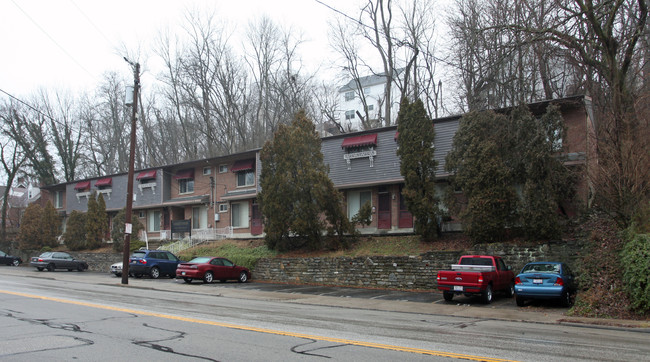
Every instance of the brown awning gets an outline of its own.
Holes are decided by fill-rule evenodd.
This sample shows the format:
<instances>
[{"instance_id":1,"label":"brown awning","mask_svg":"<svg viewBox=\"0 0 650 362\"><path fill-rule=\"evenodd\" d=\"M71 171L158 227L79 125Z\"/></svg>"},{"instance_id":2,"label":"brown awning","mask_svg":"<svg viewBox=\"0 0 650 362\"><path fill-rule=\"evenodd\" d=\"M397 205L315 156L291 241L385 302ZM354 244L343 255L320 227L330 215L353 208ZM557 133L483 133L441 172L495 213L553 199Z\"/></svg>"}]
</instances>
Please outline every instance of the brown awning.
<instances>
[{"instance_id":1,"label":"brown awning","mask_svg":"<svg viewBox=\"0 0 650 362\"><path fill-rule=\"evenodd\" d=\"M90 188L90 181L82 181L84 182L79 182L75 185L74 189L77 190L85 190Z\"/></svg>"},{"instance_id":2,"label":"brown awning","mask_svg":"<svg viewBox=\"0 0 650 362\"><path fill-rule=\"evenodd\" d=\"M111 186L112 184L112 178L110 177L106 178L103 178L96 181L95 186L96 187Z\"/></svg>"},{"instance_id":3,"label":"brown awning","mask_svg":"<svg viewBox=\"0 0 650 362\"><path fill-rule=\"evenodd\" d=\"M136 180L149 179L155 178L156 176L156 170L148 170L150 171L145 171L141 172L137 175Z\"/></svg>"},{"instance_id":4,"label":"brown awning","mask_svg":"<svg viewBox=\"0 0 650 362\"><path fill-rule=\"evenodd\" d=\"M177 172L174 176L174 179L178 179L176 180L183 179L187 179L194 178L194 169L185 169L187 170L182 170Z\"/></svg>"},{"instance_id":5,"label":"brown awning","mask_svg":"<svg viewBox=\"0 0 650 362\"><path fill-rule=\"evenodd\" d=\"M231 169L232 172L236 172L249 170L253 170L254 168L255 163L255 159L249 159L247 160L240 160L235 162Z\"/></svg>"},{"instance_id":6,"label":"brown awning","mask_svg":"<svg viewBox=\"0 0 650 362\"><path fill-rule=\"evenodd\" d=\"M365 135L345 138L341 146L343 148L358 147L362 146L375 145L377 144L377 134L371 134Z\"/></svg>"}]
</instances>

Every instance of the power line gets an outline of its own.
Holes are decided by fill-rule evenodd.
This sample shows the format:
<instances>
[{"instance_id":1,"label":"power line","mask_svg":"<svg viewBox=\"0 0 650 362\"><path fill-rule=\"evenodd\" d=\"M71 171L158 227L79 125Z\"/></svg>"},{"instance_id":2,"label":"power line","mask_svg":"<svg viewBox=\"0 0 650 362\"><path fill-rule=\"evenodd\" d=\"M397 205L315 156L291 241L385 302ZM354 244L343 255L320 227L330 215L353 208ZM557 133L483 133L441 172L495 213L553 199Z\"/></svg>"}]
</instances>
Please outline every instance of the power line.
<instances>
[{"instance_id":1,"label":"power line","mask_svg":"<svg viewBox=\"0 0 650 362\"><path fill-rule=\"evenodd\" d=\"M95 76L86 68L74 57L64 48L44 29L40 25L22 8L17 4L15 0L11 0L14 5L42 32L63 52L76 64L83 70L91 76L92 78L97 80Z\"/></svg>"},{"instance_id":2,"label":"power line","mask_svg":"<svg viewBox=\"0 0 650 362\"><path fill-rule=\"evenodd\" d=\"M60 121L59 121L44 113L40 110L36 108L28 103L11 94L0 88L0 92L4 93L5 94L11 98L24 105L37 113L62 127L66 127L68 126L64 124Z\"/></svg>"},{"instance_id":3,"label":"power line","mask_svg":"<svg viewBox=\"0 0 650 362\"><path fill-rule=\"evenodd\" d=\"M114 49L115 47L113 43L105 34L90 18L76 3L74 0L70 0L70 1L76 8L97 31Z\"/></svg>"}]
</instances>

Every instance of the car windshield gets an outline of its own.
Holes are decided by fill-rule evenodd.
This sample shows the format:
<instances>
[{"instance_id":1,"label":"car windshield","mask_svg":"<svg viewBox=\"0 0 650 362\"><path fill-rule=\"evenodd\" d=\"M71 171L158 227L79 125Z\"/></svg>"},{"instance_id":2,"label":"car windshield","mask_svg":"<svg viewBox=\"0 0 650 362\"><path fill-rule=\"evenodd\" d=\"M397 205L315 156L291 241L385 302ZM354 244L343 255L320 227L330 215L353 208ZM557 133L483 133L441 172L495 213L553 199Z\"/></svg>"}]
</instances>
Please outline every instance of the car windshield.
<instances>
[{"instance_id":1,"label":"car windshield","mask_svg":"<svg viewBox=\"0 0 650 362\"><path fill-rule=\"evenodd\" d=\"M189 263L206 263L210 261L211 257L196 257L189 261Z\"/></svg>"},{"instance_id":2,"label":"car windshield","mask_svg":"<svg viewBox=\"0 0 650 362\"><path fill-rule=\"evenodd\" d=\"M537 272L542 273L550 273L559 274L560 272L560 265L558 264L549 263L546 263L542 264L530 264L526 265L522 271L522 273L533 273Z\"/></svg>"},{"instance_id":3,"label":"car windshield","mask_svg":"<svg viewBox=\"0 0 650 362\"><path fill-rule=\"evenodd\" d=\"M146 254L144 251L134 251L131 255L132 258L144 258Z\"/></svg>"}]
</instances>

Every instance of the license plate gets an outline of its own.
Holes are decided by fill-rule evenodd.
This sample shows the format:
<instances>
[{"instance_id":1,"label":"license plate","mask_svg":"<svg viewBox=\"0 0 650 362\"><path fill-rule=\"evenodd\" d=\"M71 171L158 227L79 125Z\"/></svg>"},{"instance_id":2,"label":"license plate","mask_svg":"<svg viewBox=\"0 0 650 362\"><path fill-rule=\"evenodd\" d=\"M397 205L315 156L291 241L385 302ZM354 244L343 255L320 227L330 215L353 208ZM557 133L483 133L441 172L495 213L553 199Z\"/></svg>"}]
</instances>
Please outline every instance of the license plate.
<instances>
[{"instance_id":1,"label":"license plate","mask_svg":"<svg viewBox=\"0 0 650 362\"><path fill-rule=\"evenodd\" d=\"M454 286L454 291L463 291L463 286Z\"/></svg>"},{"instance_id":2,"label":"license plate","mask_svg":"<svg viewBox=\"0 0 650 362\"><path fill-rule=\"evenodd\" d=\"M186 275L186 272L183 272L180 274L185 275Z\"/></svg>"},{"instance_id":3,"label":"license plate","mask_svg":"<svg viewBox=\"0 0 650 362\"><path fill-rule=\"evenodd\" d=\"M541 279L533 279L533 283L536 284L542 284L543 282L543 280Z\"/></svg>"}]
</instances>

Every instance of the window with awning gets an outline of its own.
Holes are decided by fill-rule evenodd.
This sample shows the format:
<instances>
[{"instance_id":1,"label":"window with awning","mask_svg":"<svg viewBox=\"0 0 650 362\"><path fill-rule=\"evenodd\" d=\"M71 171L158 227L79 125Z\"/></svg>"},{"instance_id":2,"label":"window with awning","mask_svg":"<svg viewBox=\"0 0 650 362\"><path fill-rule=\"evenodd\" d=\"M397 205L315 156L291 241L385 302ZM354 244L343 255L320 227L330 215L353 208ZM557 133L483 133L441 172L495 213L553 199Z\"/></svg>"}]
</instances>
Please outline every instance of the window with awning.
<instances>
[{"instance_id":1,"label":"window with awning","mask_svg":"<svg viewBox=\"0 0 650 362\"><path fill-rule=\"evenodd\" d=\"M253 170L255 165L255 159L249 159L247 160L242 160L236 161L233 165L231 169L232 172L239 172L244 171Z\"/></svg>"},{"instance_id":2,"label":"window with awning","mask_svg":"<svg viewBox=\"0 0 650 362\"><path fill-rule=\"evenodd\" d=\"M95 182L95 187L107 187L112 185L112 178L110 177L106 178L104 178L100 179Z\"/></svg>"},{"instance_id":3,"label":"window with awning","mask_svg":"<svg viewBox=\"0 0 650 362\"><path fill-rule=\"evenodd\" d=\"M345 138L340 146L343 148L350 148L368 146L377 146L377 134L370 134L366 135Z\"/></svg>"},{"instance_id":4,"label":"window with awning","mask_svg":"<svg viewBox=\"0 0 650 362\"><path fill-rule=\"evenodd\" d=\"M90 188L90 181L81 181L83 182L79 182L75 185L74 189L78 191L87 190Z\"/></svg>"},{"instance_id":5,"label":"window with awning","mask_svg":"<svg viewBox=\"0 0 650 362\"><path fill-rule=\"evenodd\" d=\"M137 175L136 180L151 179L155 178L156 176L156 170L148 170L150 171L145 171L141 172Z\"/></svg>"},{"instance_id":6,"label":"window with awning","mask_svg":"<svg viewBox=\"0 0 650 362\"><path fill-rule=\"evenodd\" d=\"M174 175L174 179L178 180L187 179L193 179L194 177L194 169L186 169L184 170L179 171Z\"/></svg>"}]
</instances>

